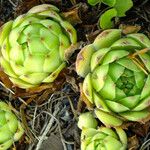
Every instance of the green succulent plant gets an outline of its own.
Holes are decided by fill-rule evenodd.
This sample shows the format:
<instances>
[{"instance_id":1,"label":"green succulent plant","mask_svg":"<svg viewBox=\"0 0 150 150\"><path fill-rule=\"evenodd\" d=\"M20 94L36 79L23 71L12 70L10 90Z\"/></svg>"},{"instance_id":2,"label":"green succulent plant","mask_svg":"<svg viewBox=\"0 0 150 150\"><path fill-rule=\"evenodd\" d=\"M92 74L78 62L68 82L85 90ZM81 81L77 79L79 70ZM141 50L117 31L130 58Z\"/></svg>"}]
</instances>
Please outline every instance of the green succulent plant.
<instances>
[{"instance_id":1,"label":"green succulent plant","mask_svg":"<svg viewBox=\"0 0 150 150\"><path fill-rule=\"evenodd\" d=\"M132 0L88 0L88 3L93 6L94 6L99 3L104 3L106 5L110 7L110 9L109 9L103 13L100 17L99 22L100 27L103 29L108 29L113 27L114 25L113 21L111 20L115 17L124 17L127 10L128 11L133 5L133 4Z\"/></svg>"},{"instance_id":2,"label":"green succulent plant","mask_svg":"<svg viewBox=\"0 0 150 150\"><path fill-rule=\"evenodd\" d=\"M76 64L76 70L79 75L85 78L83 82L83 86L82 90L88 102L96 106L95 112L97 116L105 125L110 126L119 126L125 121L131 121L144 122L149 118L150 114L149 110L150 102L150 45L150 41L147 36L141 33L135 33L126 35L122 35L121 30L117 29L110 29L104 31L98 35L93 43L86 46L80 51L77 57Z\"/></svg>"},{"instance_id":3,"label":"green succulent plant","mask_svg":"<svg viewBox=\"0 0 150 150\"><path fill-rule=\"evenodd\" d=\"M73 44L75 44L77 40L76 31L70 23L62 19L59 13L59 9L52 5L44 4L43 5L35 6L25 14L18 17L13 21L9 21L2 26L0 32L0 45L1 49L0 60L1 65L5 72L9 77L12 82L16 85L21 88L29 88L37 86L42 83L49 83L54 81L60 72L66 65L66 56L69 51L69 47Z\"/></svg>"},{"instance_id":4,"label":"green succulent plant","mask_svg":"<svg viewBox=\"0 0 150 150\"><path fill-rule=\"evenodd\" d=\"M81 135L81 150L126 150L127 146L127 137L125 131L120 128L116 128L115 131L109 128L104 127L100 127L100 128L96 130L97 129L89 128L83 128Z\"/></svg>"},{"instance_id":5,"label":"green succulent plant","mask_svg":"<svg viewBox=\"0 0 150 150\"><path fill-rule=\"evenodd\" d=\"M78 126L80 129L85 128L96 128L98 124L96 120L93 116L91 112L88 112L80 114L78 124Z\"/></svg>"},{"instance_id":6,"label":"green succulent plant","mask_svg":"<svg viewBox=\"0 0 150 150\"><path fill-rule=\"evenodd\" d=\"M1 101L0 102L0 150L6 150L12 146L14 142L18 141L22 136L24 133L24 131L21 125L20 121L18 121L17 117L13 114L10 107L5 103Z\"/></svg>"}]
</instances>

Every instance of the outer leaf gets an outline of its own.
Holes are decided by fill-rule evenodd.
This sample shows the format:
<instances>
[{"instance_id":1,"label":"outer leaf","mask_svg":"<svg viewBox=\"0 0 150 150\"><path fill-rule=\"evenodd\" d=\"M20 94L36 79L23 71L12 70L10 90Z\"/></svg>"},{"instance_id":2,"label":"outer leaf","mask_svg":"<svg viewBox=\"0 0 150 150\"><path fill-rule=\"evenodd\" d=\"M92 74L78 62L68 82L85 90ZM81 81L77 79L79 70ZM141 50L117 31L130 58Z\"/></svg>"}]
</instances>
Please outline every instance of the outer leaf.
<instances>
[{"instance_id":1,"label":"outer leaf","mask_svg":"<svg viewBox=\"0 0 150 150\"><path fill-rule=\"evenodd\" d=\"M96 108L95 113L99 120L105 124L107 126L118 126L122 125L123 121L115 116L114 116L99 109L97 109Z\"/></svg>"},{"instance_id":2,"label":"outer leaf","mask_svg":"<svg viewBox=\"0 0 150 150\"><path fill-rule=\"evenodd\" d=\"M106 30L99 34L96 38L93 44L96 50L98 50L102 48L106 48L111 46L115 41L121 38L121 30L115 29L108 29L110 30Z\"/></svg>"},{"instance_id":3,"label":"outer leaf","mask_svg":"<svg viewBox=\"0 0 150 150\"><path fill-rule=\"evenodd\" d=\"M122 17L125 16L126 11L130 9L133 5L133 4L132 0L116 0L116 3L114 7L117 11L117 15L118 17Z\"/></svg>"},{"instance_id":4,"label":"outer leaf","mask_svg":"<svg viewBox=\"0 0 150 150\"><path fill-rule=\"evenodd\" d=\"M85 128L96 128L98 123L97 122L95 118L93 116L91 112L85 112L87 113L82 113L79 117L78 126L80 129Z\"/></svg>"},{"instance_id":5,"label":"outer leaf","mask_svg":"<svg viewBox=\"0 0 150 150\"><path fill-rule=\"evenodd\" d=\"M117 0L102 0L103 3L111 7L113 7L115 5L116 1Z\"/></svg>"},{"instance_id":6,"label":"outer leaf","mask_svg":"<svg viewBox=\"0 0 150 150\"><path fill-rule=\"evenodd\" d=\"M120 113L120 115L128 120L133 121L143 122L143 120L147 118L149 116L149 112L147 110L143 110L141 111L134 111L128 112Z\"/></svg>"},{"instance_id":7,"label":"outer leaf","mask_svg":"<svg viewBox=\"0 0 150 150\"><path fill-rule=\"evenodd\" d=\"M99 23L100 23L100 27L103 29L108 29L113 27L114 25L112 21L112 17L113 18L117 16L117 12L116 9L112 8L113 9L110 9L105 12L101 15Z\"/></svg>"},{"instance_id":8,"label":"outer leaf","mask_svg":"<svg viewBox=\"0 0 150 150\"><path fill-rule=\"evenodd\" d=\"M35 13L42 12L46 10L51 9L57 11L58 11L60 10L56 7L52 5L48 4L42 4L44 5L39 5L32 8L27 12L30 13Z\"/></svg>"},{"instance_id":9,"label":"outer leaf","mask_svg":"<svg viewBox=\"0 0 150 150\"><path fill-rule=\"evenodd\" d=\"M119 137L119 138L124 145L126 147L123 149L126 149L127 145L127 136L125 132L122 128L117 127L115 128L117 133Z\"/></svg>"},{"instance_id":10,"label":"outer leaf","mask_svg":"<svg viewBox=\"0 0 150 150\"><path fill-rule=\"evenodd\" d=\"M0 38L1 36L0 41L0 47L7 36L8 36L11 30L12 25L12 21L10 21L8 22L1 27L0 30Z\"/></svg>"},{"instance_id":11,"label":"outer leaf","mask_svg":"<svg viewBox=\"0 0 150 150\"><path fill-rule=\"evenodd\" d=\"M94 6L102 1L100 0L88 0L88 3L93 6Z\"/></svg>"},{"instance_id":12,"label":"outer leaf","mask_svg":"<svg viewBox=\"0 0 150 150\"><path fill-rule=\"evenodd\" d=\"M83 77L85 77L90 71L90 63L92 55L94 52L94 47L92 45L88 45L84 47L79 53L76 60L76 70L79 75Z\"/></svg>"},{"instance_id":13,"label":"outer leaf","mask_svg":"<svg viewBox=\"0 0 150 150\"><path fill-rule=\"evenodd\" d=\"M129 37L133 39L139 43L143 48L150 47L150 39L145 35L141 33L133 33L135 34L130 34L126 36Z\"/></svg>"},{"instance_id":14,"label":"outer leaf","mask_svg":"<svg viewBox=\"0 0 150 150\"><path fill-rule=\"evenodd\" d=\"M85 95L92 104L93 102L93 92L91 80L91 74L89 73L85 78L84 82L83 83L83 91Z\"/></svg>"}]
</instances>

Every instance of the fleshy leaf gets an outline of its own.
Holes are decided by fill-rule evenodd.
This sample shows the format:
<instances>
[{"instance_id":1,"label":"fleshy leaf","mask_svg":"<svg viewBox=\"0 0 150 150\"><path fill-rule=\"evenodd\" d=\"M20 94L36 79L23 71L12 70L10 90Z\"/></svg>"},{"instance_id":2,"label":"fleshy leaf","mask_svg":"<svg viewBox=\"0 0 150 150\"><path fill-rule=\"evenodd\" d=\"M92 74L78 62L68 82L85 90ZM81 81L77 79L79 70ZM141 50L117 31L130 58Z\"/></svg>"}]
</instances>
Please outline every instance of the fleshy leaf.
<instances>
[{"instance_id":1,"label":"fleshy leaf","mask_svg":"<svg viewBox=\"0 0 150 150\"><path fill-rule=\"evenodd\" d=\"M94 71L92 75L92 79L91 77L92 81L92 84L94 88L97 92L101 90L103 87L105 82L105 78L106 79L109 67L109 65L103 65L98 67L97 67Z\"/></svg>"},{"instance_id":2,"label":"fleshy leaf","mask_svg":"<svg viewBox=\"0 0 150 150\"><path fill-rule=\"evenodd\" d=\"M96 120L91 112L88 112L80 114L78 124L78 126L80 129L85 128L96 128L98 124Z\"/></svg>"},{"instance_id":3,"label":"fleshy leaf","mask_svg":"<svg viewBox=\"0 0 150 150\"><path fill-rule=\"evenodd\" d=\"M106 103L109 108L114 112L120 113L121 112L129 111L130 109L127 107L117 102L106 100L105 101Z\"/></svg>"},{"instance_id":4,"label":"fleshy leaf","mask_svg":"<svg viewBox=\"0 0 150 150\"><path fill-rule=\"evenodd\" d=\"M121 30L115 29L108 29L110 30L106 30L99 34L94 41L93 46L94 46L96 50L98 50L102 48L106 48L111 46L116 40L120 39L121 35Z\"/></svg>"},{"instance_id":5,"label":"fleshy leaf","mask_svg":"<svg viewBox=\"0 0 150 150\"><path fill-rule=\"evenodd\" d=\"M114 8L116 8L117 12L117 16L120 17L126 16L125 15L126 11L130 9L133 5L133 4L132 0L116 0L116 4L115 4Z\"/></svg>"},{"instance_id":6,"label":"fleshy leaf","mask_svg":"<svg viewBox=\"0 0 150 150\"><path fill-rule=\"evenodd\" d=\"M92 55L94 52L95 51L93 46L92 45L88 45L84 47L79 53L76 60L76 70L78 74L79 75L83 77L85 77L90 71L90 63Z\"/></svg>"},{"instance_id":7,"label":"fleshy leaf","mask_svg":"<svg viewBox=\"0 0 150 150\"><path fill-rule=\"evenodd\" d=\"M91 80L91 74L89 73L86 77L83 83L83 91L85 95L92 104L93 102L93 92Z\"/></svg>"},{"instance_id":8,"label":"fleshy leaf","mask_svg":"<svg viewBox=\"0 0 150 150\"><path fill-rule=\"evenodd\" d=\"M145 119L149 116L149 112L147 110L144 110L140 111L132 111L121 113L120 114L120 115L128 120L132 121L136 121L141 122L139 121L143 122L141 121Z\"/></svg>"},{"instance_id":9,"label":"fleshy leaf","mask_svg":"<svg viewBox=\"0 0 150 150\"><path fill-rule=\"evenodd\" d=\"M110 9L105 12L101 15L99 23L100 23L100 27L103 29L108 29L113 27L114 25L113 21L112 20L113 18L117 16L117 12L116 9L112 8L113 9Z\"/></svg>"},{"instance_id":10,"label":"fleshy leaf","mask_svg":"<svg viewBox=\"0 0 150 150\"><path fill-rule=\"evenodd\" d=\"M123 121L115 116L114 116L99 109L97 109L96 108L95 113L99 120L107 126L118 126L122 125Z\"/></svg>"},{"instance_id":11,"label":"fleshy leaf","mask_svg":"<svg viewBox=\"0 0 150 150\"><path fill-rule=\"evenodd\" d=\"M116 86L115 83L113 81L110 76L106 76L108 77L103 81L105 81L104 84L103 88L101 89L99 93L103 98L112 100L115 99L116 95L116 88L115 90Z\"/></svg>"},{"instance_id":12,"label":"fleshy leaf","mask_svg":"<svg viewBox=\"0 0 150 150\"><path fill-rule=\"evenodd\" d=\"M115 5L116 1L117 0L102 0L103 3L111 7L113 7Z\"/></svg>"},{"instance_id":13,"label":"fleshy leaf","mask_svg":"<svg viewBox=\"0 0 150 150\"><path fill-rule=\"evenodd\" d=\"M102 1L100 0L88 0L88 3L93 6L94 6Z\"/></svg>"}]
</instances>

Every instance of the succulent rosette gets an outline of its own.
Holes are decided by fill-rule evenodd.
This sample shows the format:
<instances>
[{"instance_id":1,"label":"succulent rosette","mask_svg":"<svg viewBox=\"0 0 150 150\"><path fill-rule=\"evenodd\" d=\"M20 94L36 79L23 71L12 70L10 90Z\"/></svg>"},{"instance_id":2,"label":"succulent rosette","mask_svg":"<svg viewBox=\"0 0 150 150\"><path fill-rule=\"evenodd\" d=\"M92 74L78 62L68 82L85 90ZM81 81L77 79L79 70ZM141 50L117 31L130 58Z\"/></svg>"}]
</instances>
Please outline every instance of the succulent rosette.
<instances>
[{"instance_id":1,"label":"succulent rosette","mask_svg":"<svg viewBox=\"0 0 150 150\"><path fill-rule=\"evenodd\" d=\"M24 133L24 131L19 120L17 118L12 112L10 107L5 103L1 101L0 102L0 150L6 150L12 146L14 142L19 140L22 136Z\"/></svg>"},{"instance_id":2,"label":"succulent rosette","mask_svg":"<svg viewBox=\"0 0 150 150\"><path fill-rule=\"evenodd\" d=\"M114 130L113 130L109 128L104 127L100 127L99 129L88 128L84 128L82 131L81 138L81 150L126 150L127 146L127 137L125 132L121 128L117 128Z\"/></svg>"},{"instance_id":3,"label":"succulent rosette","mask_svg":"<svg viewBox=\"0 0 150 150\"><path fill-rule=\"evenodd\" d=\"M2 26L0 32L0 44L1 50L0 61L1 65L5 72L9 77L12 82L16 85L21 88L29 88L37 86L42 83L49 83L54 81L60 72L66 65L66 56L68 52L71 45L75 44L77 40L76 31L70 23L66 21L60 16L58 8L52 5L46 4L42 4L44 5L35 6L25 14L18 17L13 21L9 21Z\"/></svg>"},{"instance_id":4,"label":"succulent rosette","mask_svg":"<svg viewBox=\"0 0 150 150\"><path fill-rule=\"evenodd\" d=\"M133 121L144 122L149 118L150 94L150 41L147 36L141 33L136 33L125 35L123 35L120 29L112 29L104 31L98 35L93 43L86 46L81 50L77 57L76 64L76 70L79 75L85 78L83 84L82 91L88 102L96 106L95 112L97 116L105 125L114 126L118 126L122 124L124 120Z\"/></svg>"}]
</instances>

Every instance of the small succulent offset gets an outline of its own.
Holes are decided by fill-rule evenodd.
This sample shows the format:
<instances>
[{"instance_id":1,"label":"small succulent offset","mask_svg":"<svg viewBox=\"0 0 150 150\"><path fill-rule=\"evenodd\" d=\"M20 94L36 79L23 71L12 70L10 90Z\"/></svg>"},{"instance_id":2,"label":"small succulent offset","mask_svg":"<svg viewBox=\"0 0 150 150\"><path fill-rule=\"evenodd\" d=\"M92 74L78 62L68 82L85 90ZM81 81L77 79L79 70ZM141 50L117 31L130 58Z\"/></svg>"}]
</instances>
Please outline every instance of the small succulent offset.
<instances>
[{"instance_id":1,"label":"small succulent offset","mask_svg":"<svg viewBox=\"0 0 150 150\"><path fill-rule=\"evenodd\" d=\"M24 133L24 131L22 127L20 122L19 122L17 118L12 112L10 107L5 103L1 101L0 102L0 150L6 150L12 146L14 142L19 140L22 136Z\"/></svg>"},{"instance_id":2,"label":"small succulent offset","mask_svg":"<svg viewBox=\"0 0 150 150\"><path fill-rule=\"evenodd\" d=\"M100 129L87 128L83 128L81 135L81 150L126 150L127 146L127 138L126 134L123 129L122 129L118 127L114 130L113 130L109 128L103 127L98 128Z\"/></svg>"},{"instance_id":3,"label":"small succulent offset","mask_svg":"<svg viewBox=\"0 0 150 150\"><path fill-rule=\"evenodd\" d=\"M133 5L133 4L132 0L88 0L88 3L93 6L99 3L104 3L104 4L109 6L111 8L109 9L103 13L100 17L99 23L101 28L104 29L112 28L113 26L113 22L111 20L112 18L117 17L124 17L127 10L128 11Z\"/></svg>"},{"instance_id":4,"label":"small succulent offset","mask_svg":"<svg viewBox=\"0 0 150 150\"><path fill-rule=\"evenodd\" d=\"M122 35L121 29L110 29L104 31L96 37L95 41L91 44L84 47L80 52L77 57L76 64L76 70L79 75L85 78L83 82L83 86L82 90L84 95L89 103L96 106L95 113L100 120L107 126L119 126L125 121L131 121L144 122L149 118L150 114L149 110L150 102L150 45L150 41L147 36L141 33L135 33L126 35Z\"/></svg>"},{"instance_id":5,"label":"small succulent offset","mask_svg":"<svg viewBox=\"0 0 150 150\"><path fill-rule=\"evenodd\" d=\"M94 118L92 113L91 112L88 112L80 114L78 123L78 127L81 129L86 128L96 128L98 124L95 118Z\"/></svg>"},{"instance_id":6,"label":"small succulent offset","mask_svg":"<svg viewBox=\"0 0 150 150\"><path fill-rule=\"evenodd\" d=\"M79 116L78 127L82 130L81 137L81 150L126 150L127 146L127 137L125 131L118 127L113 130L109 128L103 127L98 127L98 123L94 117L91 112L85 112L87 113L83 113Z\"/></svg>"},{"instance_id":7,"label":"small succulent offset","mask_svg":"<svg viewBox=\"0 0 150 150\"><path fill-rule=\"evenodd\" d=\"M77 39L76 31L70 23L62 19L59 13L59 9L53 5L43 4L44 5L35 6L25 14L18 17L13 21L8 22L1 27L0 34L0 45L1 49L0 60L1 65L5 72L9 77L12 82L16 85L21 88L29 88L37 86L42 83L46 83L53 82L56 78L60 72L66 65L66 53L69 52L69 48L71 45L76 43Z\"/></svg>"}]
</instances>

